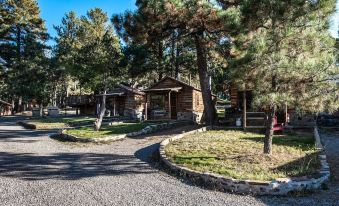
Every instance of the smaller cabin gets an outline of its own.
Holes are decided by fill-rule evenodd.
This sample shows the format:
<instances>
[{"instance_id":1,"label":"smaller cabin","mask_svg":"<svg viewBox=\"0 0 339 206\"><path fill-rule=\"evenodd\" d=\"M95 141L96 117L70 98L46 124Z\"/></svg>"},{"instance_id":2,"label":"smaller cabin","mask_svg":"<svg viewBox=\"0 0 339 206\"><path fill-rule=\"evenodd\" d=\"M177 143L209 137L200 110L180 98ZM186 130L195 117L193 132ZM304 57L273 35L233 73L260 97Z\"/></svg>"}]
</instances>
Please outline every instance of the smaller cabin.
<instances>
[{"instance_id":1,"label":"smaller cabin","mask_svg":"<svg viewBox=\"0 0 339 206\"><path fill-rule=\"evenodd\" d=\"M109 91L106 95L107 99L106 100L106 114L109 116L123 116L128 117L132 119L141 118L143 112L145 107L145 93L135 88L129 87L121 84ZM100 111L100 104L102 95L97 95L98 101L97 110Z\"/></svg>"},{"instance_id":2,"label":"smaller cabin","mask_svg":"<svg viewBox=\"0 0 339 206\"><path fill-rule=\"evenodd\" d=\"M176 79L170 77L166 77L161 80L149 88L143 91L146 93L146 119L154 120L159 119L186 120L192 120L196 122L200 123L203 115L204 109L202 94L201 90L194 87L190 85Z\"/></svg>"},{"instance_id":3,"label":"smaller cabin","mask_svg":"<svg viewBox=\"0 0 339 206\"><path fill-rule=\"evenodd\" d=\"M0 116L8 116L12 114L12 106L11 104L6 102L2 100L0 100Z\"/></svg>"},{"instance_id":4,"label":"smaller cabin","mask_svg":"<svg viewBox=\"0 0 339 206\"><path fill-rule=\"evenodd\" d=\"M71 96L67 97L66 102L66 106L72 107L75 108L80 109L80 114L83 115L95 115L96 113L96 100L95 96L91 95L73 95L75 96Z\"/></svg>"}]
</instances>

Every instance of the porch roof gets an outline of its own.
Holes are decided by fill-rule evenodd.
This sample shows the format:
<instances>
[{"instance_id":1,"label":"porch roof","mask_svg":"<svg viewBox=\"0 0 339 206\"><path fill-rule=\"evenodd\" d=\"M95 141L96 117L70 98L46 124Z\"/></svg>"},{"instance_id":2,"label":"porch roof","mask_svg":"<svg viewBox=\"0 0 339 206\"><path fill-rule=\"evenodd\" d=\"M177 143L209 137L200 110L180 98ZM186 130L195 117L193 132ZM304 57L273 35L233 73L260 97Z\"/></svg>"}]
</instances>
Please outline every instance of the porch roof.
<instances>
[{"instance_id":1,"label":"porch roof","mask_svg":"<svg viewBox=\"0 0 339 206\"><path fill-rule=\"evenodd\" d=\"M130 93L139 95L143 95L145 94L137 89L120 84L121 85L118 85L114 88L108 91L108 93L104 95L105 94L100 94L96 96L123 96Z\"/></svg>"},{"instance_id":2,"label":"porch roof","mask_svg":"<svg viewBox=\"0 0 339 206\"><path fill-rule=\"evenodd\" d=\"M157 88L144 90L144 92L159 92L166 91L171 92L169 91L178 92L183 88L181 87L174 87L170 88L161 88L155 89Z\"/></svg>"},{"instance_id":3,"label":"porch roof","mask_svg":"<svg viewBox=\"0 0 339 206\"><path fill-rule=\"evenodd\" d=\"M125 92L117 92L115 93L111 93L96 95L97 96L122 96L126 94Z\"/></svg>"},{"instance_id":4,"label":"porch roof","mask_svg":"<svg viewBox=\"0 0 339 206\"><path fill-rule=\"evenodd\" d=\"M13 106L11 104L2 100L0 100L0 104L8 106Z\"/></svg>"}]
</instances>

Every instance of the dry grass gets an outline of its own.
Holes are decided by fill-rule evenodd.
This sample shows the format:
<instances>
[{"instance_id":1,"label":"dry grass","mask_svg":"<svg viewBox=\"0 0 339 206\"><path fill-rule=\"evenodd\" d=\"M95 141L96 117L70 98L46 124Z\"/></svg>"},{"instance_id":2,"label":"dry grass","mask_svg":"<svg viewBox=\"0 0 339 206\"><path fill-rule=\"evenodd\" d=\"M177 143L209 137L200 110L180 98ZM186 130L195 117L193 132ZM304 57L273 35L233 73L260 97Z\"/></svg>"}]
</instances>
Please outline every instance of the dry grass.
<instances>
[{"instance_id":1,"label":"dry grass","mask_svg":"<svg viewBox=\"0 0 339 206\"><path fill-rule=\"evenodd\" d=\"M263 154L263 139L264 135L253 133L247 133L240 131L210 131L188 136L178 141L173 142L166 147L166 152L169 158L174 162L180 165L202 172L211 172L221 174L225 176L244 180L248 179L257 180L272 180L277 178L309 175L315 172L319 167L319 163L314 145L314 140L312 134L295 134L275 135L273 142L273 155L269 156Z\"/></svg>"}]
</instances>

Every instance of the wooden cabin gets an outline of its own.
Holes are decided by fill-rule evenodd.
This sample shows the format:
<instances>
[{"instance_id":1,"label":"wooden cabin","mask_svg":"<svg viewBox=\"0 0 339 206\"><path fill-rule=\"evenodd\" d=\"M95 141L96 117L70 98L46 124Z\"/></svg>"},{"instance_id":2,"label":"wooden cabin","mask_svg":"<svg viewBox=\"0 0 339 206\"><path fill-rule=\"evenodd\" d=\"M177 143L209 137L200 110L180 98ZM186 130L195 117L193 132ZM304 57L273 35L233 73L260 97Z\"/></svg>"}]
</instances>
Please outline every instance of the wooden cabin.
<instances>
[{"instance_id":1,"label":"wooden cabin","mask_svg":"<svg viewBox=\"0 0 339 206\"><path fill-rule=\"evenodd\" d=\"M141 116L144 109L145 101L145 93L141 92L140 90L123 85L118 85L118 86L109 91L106 95L106 116L122 116L129 117L133 119ZM67 106L80 109L80 114L85 115L95 115L99 114L100 110L100 106L102 99L102 95L82 95L80 96L71 96L67 98Z\"/></svg>"},{"instance_id":2,"label":"wooden cabin","mask_svg":"<svg viewBox=\"0 0 339 206\"><path fill-rule=\"evenodd\" d=\"M8 116L12 114L12 106L11 104L6 102L2 100L0 100L0 116Z\"/></svg>"},{"instance_id":3,"label":"wooden cabin","mask_svg":"<svg viewBox=\"0 0 339 206\"><path fill-rule=\"evenodd\" d=\"M72 107L80 110L80 114L83 115L96 115L96 99L94 95L73 95L75 96L71 96L67 97L66 102L66 106Z\"/></svg>"},{"instance_id":4,"label":"wooden cabin","mask_svg":"<svg viewBox=\"0 0 339 206\"><path fill-rule=\"evenodd\" d=\"M143 112L145 108L145 93L135 88L130 87L123 85L118 85L118 86L109 91L106 95L107 96L106 103L106 108L109 115L110 116L122 116L129 117L132 119L141 118ZM98 101L97 109L99 110L100 108L100 104L101 98L99 98ZM97 97L102 97L102 95L98 95Z\"/></svg>"},{"instance_id":5,"label":"wooden cabin","mask_svg":"<svg viewBox=\"0 0 339 206\"><path fill-rule=\"evenodd\" d=\"M154 85L144 91L146 94L146 119L152 119L150 120L161 119L186 120L192 120L196 122L200 123L203 115L204 109L202 94L201 90L183 82L170 77L165 77Z\"/></svg>"},{"instance_id":6,"label":"wooden cabin","mask_svg":"<svg viewBox=\"0 0 339 206\"><path fill-rule=\"evenodd\" d=\"M106 112L107 116L120 116L129 117L133 119L141 118L143 111L145 108L145 93L135 88L129 87L121 84L109 91L106 95L107 99L106 100ZM100 107L101 99L103 95L97 95L98 100L97 103L97 110L99 113Z\"/></svg>"},{"instance_id":7,"label":"wooden cabin","mask_svg":"<svg viewBox=\"0 0 339 206\"><path fill-rule=\"evenodd\" d=\"M294 107L288 107L286 104L285 108L280 108L276 113L276 118L277 124L291 125L296 126L314 126L315 122L314 115L309 113L301 115L297 113ZM252 90L247 90L245 95L246 99L247 121L247 126L263 126L265 123L264 119L266 118L264 109L260 110L255 110L252 106L254 95ZM231 103L233 115L230 115L236 118L240 118L243 116L242 111L243 111L244 93L243 89L240 89L234 85L231 85L230 90Z\"/></svg>"}]
</instances>

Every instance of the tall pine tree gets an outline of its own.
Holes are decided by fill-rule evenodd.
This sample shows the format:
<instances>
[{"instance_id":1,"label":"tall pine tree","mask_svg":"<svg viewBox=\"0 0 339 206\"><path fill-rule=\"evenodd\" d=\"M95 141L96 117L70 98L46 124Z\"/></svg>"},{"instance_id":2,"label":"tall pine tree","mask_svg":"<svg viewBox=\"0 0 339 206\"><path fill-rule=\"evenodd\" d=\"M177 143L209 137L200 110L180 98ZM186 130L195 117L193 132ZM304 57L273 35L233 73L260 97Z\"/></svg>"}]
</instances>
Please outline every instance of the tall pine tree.
<instances>
[{"instance_id":1,"label":"tall pine tree","mask_svg":"<svg viewBox=\"0 0 339 206\"><path fill-rule=\"evenodd\" d=\"M245 40L236 43L245 50L238 60L239 66L233 68L238 77L245 76L244 72L251 76L252 88L255 94L254 105L258 108L260 108L267 112L266 133L264 143L264 153L268 154L272 154L272 144L274 120L277 110L282 109L287 105L291 108L306 112L319 112L334 109L338 102L338 90L335 84L332 80L334 75L339 73L338 69L335 65L334 46L335 41L330 36L328 30L329 24L328 20L335 7L335 1L330 0L308 1L301 0L293 1L256 1L244 1L241 8L244 16L245 34ZM246 81L246 77L241 79Z\"/></svg>"},{"instance_id":2,"label":"tall pine tree","mask_svg":"<svg viewBox=\"0 0 339 206\"><path fill-rule=\"evenodd\" d=\"M71 76L80 81L83 87L89 88L93 91L99 91L102 96L100 111L95 125L95 129L100 130L102 122L106 109L106 96L110 83L122 79L124 75L124 71L120 66L120 62L122 56L119 39L114 33L112 25L109 24L109 20L106 13L105 13L100 9L96 8L88 11L87 15L79 18L72 12L66 15L62 22L62 25L56 27L59 36L57 38L57 55L61 64L65 66Z\"/></svg>"},{"instance_id":3,"label":"tall pine tree","mask_svg":"<svg viewBox=\"0 0 339 206\"><path fill-rule=\"evenodd\" d=\"M0 56L6 61L8 70L6 72L5 77L8 93L14 101L14 98L18 99L20 112L22 98L29 99L35 98L42 103L43 89L45 82L45 70L47 66L45 52L47 48L45 45L45 41L49 38L43 21L40 16L40 11L37 2L34 0L2 0L0 3L1 26L0 31Z\"/></svg>"}]
</instances>

